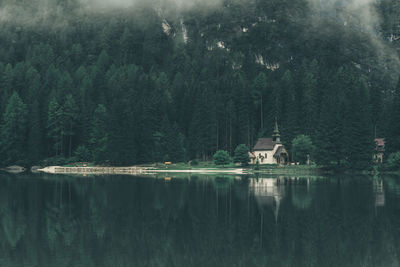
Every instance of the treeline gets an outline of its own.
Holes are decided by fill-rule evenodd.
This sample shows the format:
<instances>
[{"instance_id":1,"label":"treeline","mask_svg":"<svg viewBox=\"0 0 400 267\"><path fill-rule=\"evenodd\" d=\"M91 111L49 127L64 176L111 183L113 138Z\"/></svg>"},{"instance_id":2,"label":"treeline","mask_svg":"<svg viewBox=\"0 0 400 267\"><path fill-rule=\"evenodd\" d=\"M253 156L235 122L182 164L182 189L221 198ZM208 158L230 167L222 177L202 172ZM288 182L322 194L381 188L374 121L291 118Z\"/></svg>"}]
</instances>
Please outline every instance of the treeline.
<instances>
[{"instance_id":1,"label":"treeline","mask_svg":"<svg viewBox=\"0 0 400 267\"><path fill-rule=\"evenodd\" d=\"M329 16L321 17L312 10L305 0L289 1L268 0L247 2L226 1L222 7L206 12L185 11L180 14L162 13L148 7L111 13L78 15L72 12L63 24L52 24L52 17L35 24L0 23L0 98L2 119L0 133L1 164L38 164L47 158L47 163L63 162L64 158L101 163L125 165L164 161L183 161L191 159L210 159L215 151L223 149L232 154L238 143L252 147L259 137L271 135L275 116L278 117L283 142L290 148L291 142L299 133L309 135L317 148L313 159L320 164L365 168L372 158L374 135L387 138L389 151L400 151L400 86L396 86L398 78L396 43L387 41L397 34L393 29L397 29L393 19L398 13L383 7L391 5L390 1L382 1L380 11L385 17L377 36L343 24ZM377 42L382 49L377 52Z\"/></svg>"}]
</instances>

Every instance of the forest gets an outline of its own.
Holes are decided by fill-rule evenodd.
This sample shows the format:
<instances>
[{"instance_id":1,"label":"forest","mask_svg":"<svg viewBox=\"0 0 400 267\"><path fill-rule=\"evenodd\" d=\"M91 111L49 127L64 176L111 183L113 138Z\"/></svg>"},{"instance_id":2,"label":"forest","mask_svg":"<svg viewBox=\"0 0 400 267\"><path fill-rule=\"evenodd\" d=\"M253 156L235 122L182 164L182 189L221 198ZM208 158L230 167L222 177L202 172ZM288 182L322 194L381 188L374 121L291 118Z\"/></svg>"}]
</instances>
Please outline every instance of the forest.
<instances>
[{"instance_id":1,"label":"forest","mask_svg":"<svg viewBox=\"0 0 400 267\"><path fill-rule=\"evenodd\" d=\"M251 148L259 137L270 137L277 116L283 142L290 152L292 140L302 134L309 136L316 148L311 160L321 165L335 165L352 168L366 168L371 163L375 137L385 137L387 153L400 151L400 93L398 52L400 48L400 3L395 0L366 1L358 6L356 0L336 1L331 6L319 6L312 0L233 0L194 2L189 6L180 7L178 2L152 0L147 4L138 2L131 6L104 6L95 10L81 1L6 0L0 3L0 165L61 164L71 159L114 165L128 165L166 161L181 162L193 159L208 160L218 150L226 150L232 155L237 145L244 144Z\"/></svg>"}]
</instances>

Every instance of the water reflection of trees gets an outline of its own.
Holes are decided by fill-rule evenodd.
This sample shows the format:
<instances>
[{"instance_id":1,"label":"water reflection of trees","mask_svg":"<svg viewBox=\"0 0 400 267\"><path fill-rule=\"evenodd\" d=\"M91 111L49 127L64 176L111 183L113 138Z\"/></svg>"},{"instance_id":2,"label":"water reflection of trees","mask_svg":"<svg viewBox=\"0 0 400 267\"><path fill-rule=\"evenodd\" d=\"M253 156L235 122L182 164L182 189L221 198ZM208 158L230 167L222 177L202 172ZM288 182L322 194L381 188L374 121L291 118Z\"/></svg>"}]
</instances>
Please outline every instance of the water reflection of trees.
<instances>
[{"instance_id":1,"label":"water reflection of trees","mask_svg":"<svg viewBox=\"0 0 400 267\"><path fill-rule=\"evenodd\" d=\"M331 179L328 183L288 177L272 178L230 177L192 177L188 179L173 179L169 181L162 179L119 177L76 178L60 177L18 179L3 176L0 180L0 262L2 266L214 266L392 266L398 266L400 223L397 206L386 205L380 214L376 216L373 186L353 186L352 181L345 185L338 179Z\"/></svg>"}]
</instances>

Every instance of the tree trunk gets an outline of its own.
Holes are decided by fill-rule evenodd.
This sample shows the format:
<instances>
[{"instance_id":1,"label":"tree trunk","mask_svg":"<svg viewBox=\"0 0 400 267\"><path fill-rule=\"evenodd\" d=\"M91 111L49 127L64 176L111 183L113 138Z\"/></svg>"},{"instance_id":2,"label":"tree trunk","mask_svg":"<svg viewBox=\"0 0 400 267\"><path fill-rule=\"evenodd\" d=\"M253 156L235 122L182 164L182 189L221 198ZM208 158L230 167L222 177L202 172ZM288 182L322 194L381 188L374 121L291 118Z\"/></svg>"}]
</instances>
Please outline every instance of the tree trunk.
<instances>
[{"instance_id":1,"label":"tree trunk","mask_svg":"<svg viewBox=\"0 0 400 267\"><path fill-rule=\"evenodd\" d=\"M72 151L71 153L72 143L72 137L70 134L69 139L69 157L71 157Z\"/></svg>"},{"instance_id":2,"label":"tree trunk","mask_svg":"<svg viewBox=\"0 0 400 267\"><path fill-rule=\"evenodd\" d=\"M261 106L260 117L260 121L261 131L263 131L263 102L262 91L261 93Z\"/></svg>"},{"instance_id":3,"label":"tree trunk","mask_svg":"<svg viewBox=\"0 0 400 267\"><path fill-rule=\"evenodd\" d=\"M230 125L230 135L229 139L230 137L229 144L229 151L231 155L232 153L232 120L230 117L230 123L229 121Z\"/></svg>"},{"instance_id":4,"label":"tree trunk","mask_svg":"<svg viewBox=\"0 0 400 267\"><path fill-rule=\"evenodd\" d=\"M72 151L71 152L72 146L72 125L70 125L70 129L69 142L69 157L71 157Z\"/></svg>"}]
</instances>

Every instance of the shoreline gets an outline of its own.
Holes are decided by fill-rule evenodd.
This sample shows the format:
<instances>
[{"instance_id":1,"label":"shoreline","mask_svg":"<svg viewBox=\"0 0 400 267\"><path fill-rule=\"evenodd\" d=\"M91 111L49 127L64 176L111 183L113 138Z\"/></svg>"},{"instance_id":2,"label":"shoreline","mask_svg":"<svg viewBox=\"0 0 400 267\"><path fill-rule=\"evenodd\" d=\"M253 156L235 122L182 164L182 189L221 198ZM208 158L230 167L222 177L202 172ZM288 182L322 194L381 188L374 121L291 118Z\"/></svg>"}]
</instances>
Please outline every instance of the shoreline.
<instances>
[{"instance_id":1,"label":"shoreline","mask_svg":"<svg viewBox=\"0 0 400 267\"><path fill-rule=\"evenodd\" d=\"M105 166L49 166L41 168L37 166L32 172L38 173L59 174L92 174L96 175L115 174L140 175L159 174L165 173L172 174L174 173L179 174L221 174L244 175L256 175L260 174L283 175L330 175L335 174L374 175L385 174L396 175L400 175L400 172L374 171L359 171L343 170L343 172L336 172L333 170L327 170L322 167L316 166L307 166L303 165L291 166L267 166L257 169L251 168L250 166L246 167L236 166L218 167L210 165L206 165L193 167L184 166L180 164L176 164L167 166L158 165L152 165L141 165L121 167ZM4 171L17 174L24 172L28 169L22 168L18 169L18 171L11 171L5 168Z\"/></svg>"},{"instance_id":2,"label":"shoreline","mask_svg":"<svg viewBox=\"0 0 400 267\"><path fill-rule=\"evenodd\" d=\"M211 174L216 174L220 173L227 174L234 174L238 175L249 174L242 168L216 169L214 168L198 168L182 170L166 169L158 169L151 167L140 167L136 166L128 167L73 167L53 166L49 166L44 168L38 169L37 171L50 174L126 174L137 175L144 174L167 173L188 173Z\"/></svg>"}]
</instances>

